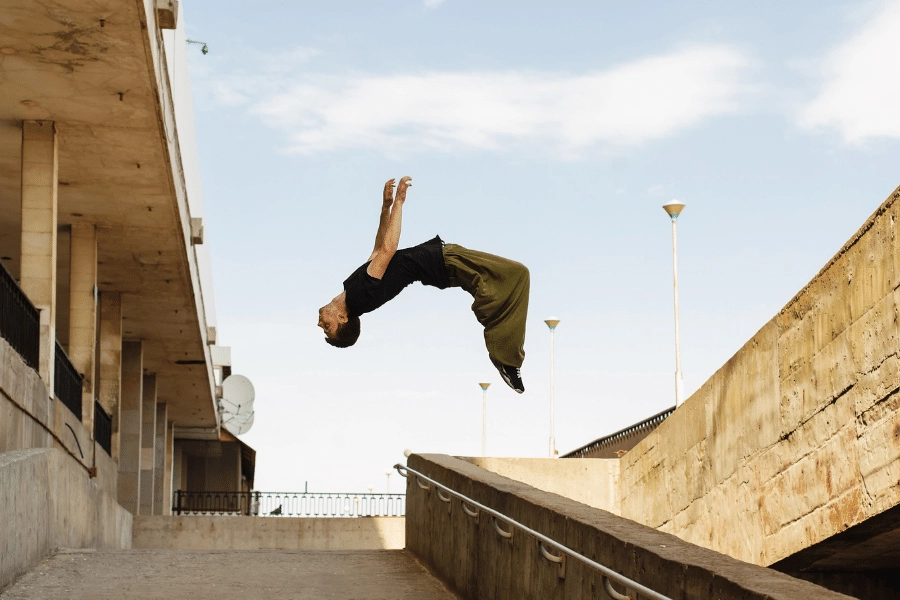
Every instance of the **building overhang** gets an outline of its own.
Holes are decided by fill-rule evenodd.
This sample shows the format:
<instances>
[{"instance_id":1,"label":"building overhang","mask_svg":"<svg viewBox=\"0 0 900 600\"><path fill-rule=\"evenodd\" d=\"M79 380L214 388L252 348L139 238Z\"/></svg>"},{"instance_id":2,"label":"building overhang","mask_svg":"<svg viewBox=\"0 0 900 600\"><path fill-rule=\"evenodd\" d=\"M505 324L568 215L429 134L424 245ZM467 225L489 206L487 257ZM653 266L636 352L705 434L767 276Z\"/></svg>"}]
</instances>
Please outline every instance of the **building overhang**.
<instances>
[{"instance_id":1,"label":"building overhang","mask_svg":"<svg viewBox=\"0 0 900 600\"><path fill-rule=\"evenodd\" d=\"M144 369L157 375L159 400L169 402L169 419L185 427L217 428L213 373L206 336L207 330L197 259L191 240L191 222L161 31L157 24L156 0L20 0L5 5L0 16L0 212L0 257L14 275L19 273L21 214L21 129L23 120L54 121L58 131L58 224L63 229L74 223L94 224L98 231L98 290L122 293L123 338L144 341Z\"/></svg>"}]
</instances>

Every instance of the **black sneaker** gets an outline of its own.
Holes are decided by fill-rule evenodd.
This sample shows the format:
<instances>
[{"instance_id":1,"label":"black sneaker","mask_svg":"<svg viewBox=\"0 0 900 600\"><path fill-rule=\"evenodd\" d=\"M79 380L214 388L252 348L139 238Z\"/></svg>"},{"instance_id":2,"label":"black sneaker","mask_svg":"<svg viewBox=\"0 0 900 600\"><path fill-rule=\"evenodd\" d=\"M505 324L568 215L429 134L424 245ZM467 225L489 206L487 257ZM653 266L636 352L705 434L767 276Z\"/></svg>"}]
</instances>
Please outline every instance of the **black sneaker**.
<instances>
[{"instance_id":1,"label":"black sneaker","mask_svg":"<svg viewBox=\"0 0 900 600\"><path fill-rule=\"evenodd\" d=\"M498 370L501 376L508 386L518 393L520 394L525 391L524 384L521 378L520 369L511 366L505 365L491 358L491 361Z\"/></svg>"}]
</instances>

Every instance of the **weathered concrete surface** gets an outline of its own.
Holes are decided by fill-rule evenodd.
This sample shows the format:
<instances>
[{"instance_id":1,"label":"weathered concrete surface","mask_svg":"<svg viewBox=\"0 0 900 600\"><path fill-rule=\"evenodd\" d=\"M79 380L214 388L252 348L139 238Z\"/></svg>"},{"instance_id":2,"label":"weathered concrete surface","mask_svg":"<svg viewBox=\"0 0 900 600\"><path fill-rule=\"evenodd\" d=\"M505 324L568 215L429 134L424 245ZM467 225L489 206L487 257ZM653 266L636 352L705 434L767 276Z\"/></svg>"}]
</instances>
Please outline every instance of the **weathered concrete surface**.
<instances>
[{"instance_id":1,"label":"weathered concrete surface","mask_svg":"<svg viewBox=\"0 0 900 600\"><path fill-rule=\"evenodd\" d=\"M117 468L114 462L91 438L80 419L59 402L49 397L45 386L36 371L28 367L4 339L0 337L0 588L35 565L57 547L131 547L131 518L116 502ZM96 469L93 479L88 472L90 468Z\"/></svg>"},{"instance_id":2,"label":"weathered concrete surface","mask_svg":"<svg viewBox=\"0 0 900 600\"><path fill-rule=\"evenodd\" d=\"M663 424L621 459L621 515L673 534L685 540L755 564L770 565L900 504L900 373L898 309L900 275L900 194L896 190L822 271Z\"/></svg>"},{"instance_id":3,"label":"weathered concrete surface","mask_svg":"<svg viewBox=\"0 0 900 600\"><path fill-rule=\"evenodd\" d=\"M531 486L537 489L561 495L595 508L599 508L618 515L620 511L619 486L620 472L620 459L590 459L568 460L479 457L457 457L479 467Z\"/></svg>"},{"instance_id":4,"label":"weathered concrete surface","mask_svg":"<svg viewBox=\"0 0 900 600\"><path fill-rule=\"evenodd\" d=\"M134 519L133 548L191 550L257 550L270 549L318 551L374 550L401 549L405 548L405 521L403 517L342 518L335 519L233 516L139 516Z\"/></svg>"},{"instance_id":5,"label":"weathered concrete surface","mask_svg":"<svg viewBox=\"0 0 900 600\"><path fill-rule=\"evenodd\" d=\"M79 548L129 548L131 544L132 525L131 515L118 505L113 494L94 479L89 479L82 468L70 457L58 450L44 447L0 453L0 589L31 568L51 552L60 547Z\"/></svg>"},{"instance_id":6,"label":"weathered concrete surface","mask_svg":"<svg viewBox=\"0 0 900 600\"><path fill-rule=\"evenodd\" d=\"M132 550L125 552L64 552L52 557L0 595L1 600L70 600L141 599L244 600L248 598L281 598L299 600L340 599L367 600L459 600L405 551L371 551L319 553L276 551L236 552L199 552L160 550Z\"/></svg>"},{"instance_id":7,"label":"weathered concrete surface","mask_svg":"<svg viewBox=\"0 0 900 600\"><path fill-rule=\"evenodd\" d=\"M156 21L156 0L97 0L86 4L80 0L0 0L0 46L3 50L0 77L0 256L40 306L52 307L32 292L32 277L49 282L54 260L44 260L48 268L36 268L32 257L47 257L55 245L40 242L70 226L97 227L96 280L102 292L122 293L126 338L146 340L145 366L159 377L159 397L170 403L170 418L180 426L214 428L216 420L213 376L208 344L208 326L215 326L211 285L201 289L200 262L208 259L208 247L191 245L190 222L204 215L198 182L188 177L197 170L181 156L195 154L194 131L182 121L176 124L176 114L188 109L183 78L176 89L169 72L187 75L185 54L166 53ZM31 144L23 144L23 122L55 122L56 177L48 177L49 169L33 169ZM49 211L27 212L33 193L44 192L41 207L49 207L48 194L58 185L56 221L49 226ZM54 343L48 329L55 323L49 310L42 313L45 347ZM49 367L48 353L42 351L42 364ZM183 24L176 33L184 37Z\"/></svg>"},{"instance_id":8,"label":"weathered concrete surface","mask_svg":"<svg viewBox=\"0 0 900 600\"><path fill-rule=\"evenodd\" d=\"M92 437L82 424L79 416L74 415L58 401L52 399L38 373L26 365L19 354L0 336L0 452L37 447L56 447L69 450L77 461L88 467L92 466Z\"/></svg>"},{"instance_id":9,"label":"weathered concrete surface","mask_svg":"<svg viewBox=\"0 0 900 600\"><path fill-rule=\"evenodd\" d=\"M847 599L843 595L769 569L745 563L615 515L492 473L465 461L442 455L411 455L408 466L485 505L650 588L675 599L690 600L790 600L813 598L818 600ZM542 558L535 539L519 530L508 541L495 533L490 519L481 514L477 520L463 513L460 501L442 502L433 489L422 490L411 473L407 481L407 548L454 590L470 600L560 599L601 597L602 582L598 572L574 560L567 560L565 578L558 577L558 567Z\"/></svg>"}]
</instances>

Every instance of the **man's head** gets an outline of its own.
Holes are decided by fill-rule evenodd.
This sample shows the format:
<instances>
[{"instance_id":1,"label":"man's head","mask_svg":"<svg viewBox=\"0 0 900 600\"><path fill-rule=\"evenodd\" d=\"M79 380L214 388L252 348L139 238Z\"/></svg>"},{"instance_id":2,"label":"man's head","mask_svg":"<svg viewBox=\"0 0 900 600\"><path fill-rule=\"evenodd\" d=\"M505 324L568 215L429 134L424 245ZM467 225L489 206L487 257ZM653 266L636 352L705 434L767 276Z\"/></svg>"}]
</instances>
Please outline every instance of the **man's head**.
<instances>
[{"instance_id":1,"label":"man's head","mask_svg":"<svg viewBox=\"0 0 900 600\"><path fill-rule=\"evenodd\" d=\"M346 305L339 296L326 305L319 309L319 315L318 326L322 328L326 335L326 342L336 347L345 348L355 344L360 334L360 322L359 317L349 315L346 309Z\"/></svg>"}]
</instances>

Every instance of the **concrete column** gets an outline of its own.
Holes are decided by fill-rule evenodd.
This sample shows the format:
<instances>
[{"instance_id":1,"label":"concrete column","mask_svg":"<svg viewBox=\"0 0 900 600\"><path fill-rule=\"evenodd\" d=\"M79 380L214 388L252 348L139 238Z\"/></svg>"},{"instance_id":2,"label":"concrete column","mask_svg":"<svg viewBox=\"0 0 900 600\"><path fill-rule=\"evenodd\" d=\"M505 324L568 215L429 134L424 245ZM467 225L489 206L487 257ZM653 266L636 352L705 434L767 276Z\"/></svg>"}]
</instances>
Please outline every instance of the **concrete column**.
<instances>
[{"instance_id":1,"label":"concrete column","mask_svg":"<svg viewBox=\"0 0 900 600\"><path fill-rule=\"evenodd\" d=\"M52 395L55 343L56 303L57 219L58 161L56 126L52 121L24 121L22 127L22 163L21 174L22 222L20 285L34 305L40 310L41 339L38 372Z\"/></svg>"},{"instance_id":2,"label":"concrete column","mask_svg":"<svg viewBox=\"0 0 900 600\"><path fill-rule=\"evenodd\" d=\"M164 501L161 515L172 515L172 500L174 480L174 422L168 422L166 429L165 452L165 469L163 483L163 495Z\"/></svg>"},{"instance_id":3,"label":"concrete column","mask_svg":"<svg viewBox=\"0 0 900 600\"><path fill-rule=\"evenodd\" d=\"M117 292L101 292L100 297L99 385L99 402L106 412L111 415L111 426L112 432L111 451L114 462L119 460L119 412L121 389L122 363L122 317L121 294Z\"/></svg>"},{"instance_id":4,"label":"concrete column","mask_svg":"<svg viewBox=\"0 0 900 600\"><path fill-rule=\"evenodd\" d=\"M93 401L96 395L95 384L97 309L96 287L97 283L97 235L94 225L73 224L71 233L70 306L68 355L76 369L84 375L82 394L82 421L89 432L93 433Z\"/></svg>"},{"instance_id":5,"label":"concrete column","mask_svg":"<svg viewBox=\"0 0 900 600\"><path fill-rule=\"evenodd\" d=\"M141 341L122 341L121 395L119 413L118 503L134 515L139 515L140 499L140 478L142 442L143 350Z\"/></svg>"},{"instance_id":6,"label":"concrete column","mask_svg":"<svg viewBox=\"0 0 900 600\"><path fill-rule=\"evenodd\" d=\"M164 479L167 472L166 467L167 410L167 404L159 402L156 405L156 422L154 448L154 462L153 515L163 515L166 502Z\"/></svg>"},{"instance_id":7,"label":"concrete column","mask_svg":"<svg viewBox=\"0 0 900 600\"><path fill-rule=\"evenodd\" d=\"M140 465L140 500L139 515L154 515L155 456L153 451L156 440L157 406L157 387L155 374L143 375L142 410L142 427Z\"/></svg>"}]
</instances>

